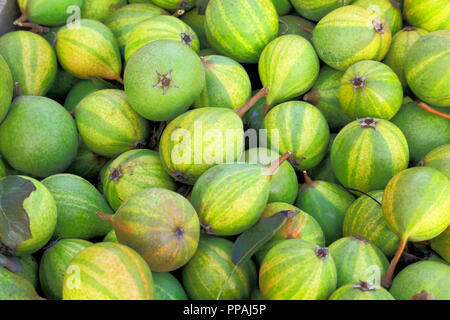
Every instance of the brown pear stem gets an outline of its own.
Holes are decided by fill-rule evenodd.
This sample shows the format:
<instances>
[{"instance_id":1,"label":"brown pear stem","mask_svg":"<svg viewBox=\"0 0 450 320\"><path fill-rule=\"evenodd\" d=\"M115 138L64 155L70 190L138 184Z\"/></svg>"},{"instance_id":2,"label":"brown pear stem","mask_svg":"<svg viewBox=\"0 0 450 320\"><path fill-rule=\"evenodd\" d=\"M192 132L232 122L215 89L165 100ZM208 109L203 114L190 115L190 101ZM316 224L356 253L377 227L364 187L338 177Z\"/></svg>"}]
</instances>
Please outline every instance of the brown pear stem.
<instances>
[{"instance_id":1,"label":"brown pear stem","mask_svg":"<svg viewBox=\"0 0 450 320\"><path fill-rule=\"evenodd\" d=\"M381 283L383 287L387 289L390 287L393 274L396 266L405 248L408 241L408 237L400 239L400 243L398 249L394 256L386 273Z\"/></svg>"},{"instance_id":2,"label":"brown pear stem","mask_svg":"<svg viewBox=\"0 0 450 320\"><path fill-rule=\"evenodd\" d=\"M304 31L309 33L312 34L313 32L314 31L300 24L297 25L297 26Z\"/></svg>"},{"instance_id":3,"label":"brown pear stem","mask_svg":"<svg viewBox=\"0 0 450 320\"><path fill-rule=\"evenodd\" d=\"M15 84L16 96L19 97L24 96L24 95L23 91L19 82L15 82Z\"/></svg>"},{"instance_id":4,"label":"brown pear stem","mask_svg":"<svg viewBox=\"0 0 450 320\"><path fill-rule=\"evenodd\" d=\"M425 103L423 102L421 102L417 105L420 107L424 110L430 113L437 115L446 119L450 120L450 114L447 114L434 109Z\"/></svg>"},{"instance_id":5,"label":"brown pear stem","mask_svg":"<svg viewBox=\"0 0 450 320\"><path fill-rule=\"evenodd\" d=\"M255 95L250 99L242 106L236 110L235 111L238 116L242 118L247 111L256 103L262 98L268 95L269 93L269 89L268 87L264 87Z\"/></svg>"},{"instance_id":6,"label":"brown pear stem","mask_svg":"<svg viewBox=\"0 0 450 320\"><path fill-rule=\"evenodd\" d=\"M309 176L307 172L308 171L303 171L303 176L306 184L311 185L313 184L313 181Z\"/></svg>"},{"instance_id":7,"label":"brown pear stem","mask_svg":"<svg viewBox=\"0 0 450 320\"><path fill-rule=\"evenodd\" d=\"M50 28L42 26L38 24L31 22L21 22L18 24L20 27L24 27L31 28L31 32L40 34L42 33L46 33L50 31Z\"/></svg>"},{"instance_id":8,"label":"brown pear stem","mask_svg":"<svg viewBox=\"0 0 450 320\"><path fill-rule=\"evenodd\" d=\"M270 108L269 104L266 104L264 108L263 115L264 118L270 110Z\"/></svg>"},{"instance_id":9,"label":"brown pear stem","mask_svg":"<svg viewBox=\"0 0 450 320\"><path fill-rule=\"evenodd\" d=\"M183 9L178 9L172 16L177 18L181 16L185 13L185 10Z\"/></svg>"},{"instance_id":10,"label":"brown pear stem","mask_svg":"<svg viewBox=\"0 0 450 320\"><path fill-rule=\"evenodd\" d=\"M303 96L303 100L314 105L316 105L319 103L320 99L320 95L317 88L314 88Z\"/></svg>"},{"instance_id":11,"label":"brown pear stem","mask_svg":"<svg viewBox=\"0 0 450 320\"><path fill-rule=\"evenodd\" d=\"M108 223L112 224L112 220L113 216L112 214L106 214L102 212L96 212L95 214L102 220Z\"/></svg>"},{"instance_id":12,"label":"brown pear stem","mask_svg":"<svg viewBox=\"0 0 450 320\"><path fill-rule=\"evenodd\" d=\"M28 19L28 13L26 12L22 12L21 16L14 21L13 24L14 25L19 26L21 27L23 22L27 21Z\"/></svg>"},{"instance_id":13,"label":"brown pear stem","mask_svg":"<svg viewBox=\"0 0 450 320\"><path fill-rule=\"evenodd\" d=\"M280 158L267 165L266 168L267 168L270 175L273 175L275 172L284 161L285 161L291 156L292 152L288 151L287 152L283 154Z\"/></svg>"}]
</instances>

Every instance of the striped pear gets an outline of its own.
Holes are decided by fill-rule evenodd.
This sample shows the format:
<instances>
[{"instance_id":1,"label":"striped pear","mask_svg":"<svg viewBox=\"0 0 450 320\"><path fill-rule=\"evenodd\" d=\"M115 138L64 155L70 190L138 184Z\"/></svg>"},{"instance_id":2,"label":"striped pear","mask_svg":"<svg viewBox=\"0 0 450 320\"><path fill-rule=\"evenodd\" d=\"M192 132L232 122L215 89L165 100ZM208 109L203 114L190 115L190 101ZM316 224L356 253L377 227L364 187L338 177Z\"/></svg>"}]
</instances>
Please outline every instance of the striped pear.
<instances>
[{"instance_id":1,"label":"striped pear","mask_svg":"<svg viewBox=\"0 0 450 320\"><path fill-rule=\"evenodd\" d=\"M282 202L290 204L294 203L298 192L298 183L296 173L295 171L288 161L284 161L280 166L277 171L273 174L268 202ZM246 162L254 164L258 163L263 165L267 165L280 157L279 153L273 150L264 148L253 148L245 151L243 156Z\"/></svg>"},{"instance_id":2,"label":"striped pear","mask_svg":"<svg viewBox=\"0 0 450 320\"><path fill-rule=\"evenodd\" d=\"M450 75L444 66L450 65L450 30L440 30L425 35L416 41L408 52L405 67L405 75L409 86L416 96L428 104L439 107L450 107L450 85ZM450 2L448 5L450 11Z\"/></svg>"},{"instance_id":3,"label":"striped pear","mask_svg":"<svg viewBox=\"0 0 450 320\"><path fill-rule=\"evenodd\" d=\"M291 150L292 154L289 161L295 170L303 170L315 167L322 159L326 154L330 134L328 125L324 116L318 109L309 103L298 101L290 101L278 105L268 112L264 119L262 129L267 129L267 135L269 146L281 154ZM310 125L314 122L314 126Z\"/></svg>"},{"instance_id":4,"label":"striped pear","mask_svg":"<svg viewBox=\"0 0 450 320\"><path fill-rule=\"evenodd\" d=\"M146 45L136 52L130 59L127 64L124 75L124 84L128 100L134 110L147 119L154 121L162 121L171 120L186 111L199 96L205 85L205 73L202 62L196 53L189 47L178 41L170 40L157 40Z\"/></svg>"},{"instance_id":5,"label":"striped pear","mask_svg":"<svg viewBox=\"0 0 450 320\"><path fill-rule=\"evenodd\" d=\"M224 238L202 235L200 240L198 249L193 257L189 262L182 270L182 282L190 299L195 300L216 300L221 291L220 298L224 300L240 300L249 298L252 290L256 286L257 272L254 263L250 260L236 267L232 262L231 257L233 242ZM234 267L236 270L232 273Z\"/></svg>"},{"instance_id":6,"label":"striped pear","mask_svg":"<svg viewBox=\"0 0 450 320\"><path fill-rule=\"evenodd\" d=\"M292 205L280 202L274 202L266 205L261 217L261 219L269 217L281 211L290 210L299 212L297 215L287 220L285 224L278 230L274 236L255 253L255 257L260 266L264 258L268 251L283 240L292 239L302 239L313 243L319 246L325 246L325 237L320 225L311 215Z\"/></svg>"},{"instance_id":7,"label":"striped pear","mask_svg":"<svg viewBox=\"0 0 450 320\"><path fill-rule=\"evenodd\" d=\"M331 156L331 162L337 178L343 186L359 190L365 192L376 190L383 189L389 181L394 175L407 168L409 163L409 152L407 140L398 127L386 120L370 118L360 119L349 124L340 131L332 145Z\"/></svg>"},{"instance_id":8,"label":"striped pear","mask_svg":"<svg viewBox=\"0 0 450 320\"><path fill-rule=\"evenodd\" d=\"M344 74L341 79L341 83L339 89L339 101L343 110L353 119L368 117L389 120L397 113L401 106L403 101L403 92L401 82L393 70L386 65L380 62L368 60L363 60L352 65Z\"/></svg>"},{"instance_id":9,"label":"striped pear","mask_svg":"<svg viewBox=\"0 0 450 320\"><path fill-rule=\"evenodd\" d=\"M76 156L78 147L78 136L75 122L69 113L58 103L45 97L35 96L22 96L15 99L6 118L0 125L0 151L2 155L12 167L25 173L43 178L53 174L64 172Z\"/></svg>"},{"instance_id":10,"label":"striped pear","mask_svg":"<svg viewBox=\"0 0 450 320\"><path fill-rule=\"evenodd\" d=\"M59 62L65 70L79 78L86 79L92 77L97 77L122 82L121 73L122 65L117 41L110 29L98 21L86 19L81 19L78 26L66 25L57 31L57 41L55 47Z\"/></svg>"},{"instance_id":11,"label":"striped pear","mask_svg":"<svg viewBox=\"0 0 450 320\"><path fill-rule=\"evenodd\" d=\"M335 264L329 253L328 248L321 247L306 240L290 239L281 242L271 249L264 258L262 265L259 271L259 286L264 297L269 300L320 300L327 299L332 292L336 289L337 280L337 276Z\"/></svg>"},{"instance_id":12,"label":"striped pear","mask_svg":"<svg viewBox=\"0 0 450 320\"><path fill-rule=\"evenodd\" d=\"M142 149L132 150L123 153L108 164L108 170L106 170L101 178L103 185L103 192L106 198L113 209L117 210L127 198L138 191L149 188L157 187L175 191L176 187L175 183L172 178L164 169L161 163L159 153L152 150Z\"/></svg>"},{"instance_id":13,"label":"striped pear","mask_svg":"<svg viewBox=\"0 0 450 320\"><path fill-rule=\"evenodd\" d=\"M191 195L191 202L198 214L203 231L208 234L226 236L239 234L253 226L260 218L269 198L272 176L281 164L291 155L287 151L283 156L266 166L258 164L240 163L230 163L217 165L207 170L195 183Z\"/></svg>"},{"instance_id":14,"label":"striped pear","mask_svg":"<svg viewBox=\"0 0 450 320\"><path fill-rule=\"evenodd\" d=\"M205 22L206 35L211 46L222 54L244 63L257 63L260 56L263 50L268 43L277 37L279 25L277 12L271 0L242 0L238 1L222 0L210 0L206 9Z\"/></svg>"},{"instance_id":15,"label":"striped pear","mask_svg":"<svg viewBox=\"0 0 450 320\"><path fill-rule=\"evenodd\" d=\"M12 100L13 94L13 78L8 65L0 53L0 124L6 116L8 111Z\"/></svg>"},{"instance_id":16,"label":"striped pear","mask_svg":"<svg viewBox=\"0 0 450 320\"><path fill-rule=\"evenodd\" d=\"M62 300L63 288L63 281L67 267L72 259L80 252L84 249L94 244L92 242L80 239L63 239L58 241L44 251L40 261L39 270L39 276L41 287L47 298L54 300Z\"/></svg>"},{"instance_id":17,"label":"striped pear","mask_svg":"<svg viewBox=\"0 0 450 320\"><path fill-rule=\"evenodd\" d=\"M358 235L353 235L353 236L342 238L332 243L329 247L329 252L333 258L336 266L337 276L337 286L340 287L347 284L351 284L360 281L364 281L379 284L381 280L381 276L385 273L389 265L389 262L380 249L375 246L362 236Z\"/></svg>"},{"instance_id":18,"label":"striped pear","mask_svg":"<svg viewBox=\"0 0 450 320\"><path fill-rule=\"evenodd\" d=\"M391 121L394 124L402 131L408 143L411 162L415 165L425 157L429 152L438 147L448 143L450 140L450 121L438 115L425 111L420 107L418 102L410 102L403 105L399 111ZM434 108L444 113L450 114L450 109L446 108Z\"/></svg>"},{"instance_id":19,"label":"striped pear","mask_svg":"<svg viewBox=\"0 0 450 320\"><path fill-rule=\"evenodd\" d=\"M264 49L259 60L258 68L261 81L264 86L269 88L269 92L266 103L267 103L266 112L269 107L298 96L306 92L312 87L318 76L320 67L319 60L312 45L303 37L296 35L285 35L277 38L269 43Z\"/></svg>"},{"instance_id":20,"label":"striped pear","mask_svg":"<svg viewBox=\"0 0 450 320\"><path fill-rule=\"evenodd\" d=\"M179 268L189 261L197 249L200 231L199 219L195 210L186 198L170 190L158 188L149 188L137 192L127 198L114 215L108 215L100 212L96 213L102 220L110 222L114 228L119 243L125 244L136 250L145 260L153 271L160 272L168 272Z\"/></svg>"},{"instance_id":21,"label":"striped pear","mask_svg":"<svg viewBox=\"0 0 450 320\"><path fill-rule=\"evenodd\" d=\"M321 20L326 15L334 10L343 6L351 4L354 0L291 0L292 5L298 14L310 20L317 21Z\"/></svg>"},{"instance_id":22,"label":"striped pear","mask_svg":"<svg viewBox=\"0 0 450 320\"><path fill-rule=\"evenodd\" d=\"M105 89L92 93L83 99L77 106L75 110L75 117L78 129L84 142L89 149L98 154L107 157L112 157L129 150L144 145L149 133L149 123L136 112L129 104L125 92L117 89Z\"/></svg>"},{"instance_id":23,"label":"striped pear","mask_svg":"<svg viewBox=\"0 0 450 320\"><path fill-rule=\"evenodd\" d=\"M430 32L440 30L450 29L450 3L446 0L404 0L404 15L407 21L412 25L419 28L422 28Z\"/></svg>"},{"instance_id":24,"label":"striped pear","mask_svg":"<svg viewBox=\"0 0 450 320\"><path fill-rule=\"evenodd\" d=\"M317 80L310 91L303 96L303 100L317 107L322 113L326 119L331 129L340 129L348 123L352 121L353 118L343 111L339 101L339 89L344 72L332 68L328 66L321 67L321 69Z\"/></svg>"},{"instance_id":25,"label":"striped pear","mask_svg":"<svg viewBox=\"0 0 450 320\"><path fill-rule=\"evenodd\" d=\"M397 300L409 300L415 296L424 293L432 300L450 300L450 266L443 263L431 261L421 261L409 265L401 271L399 273L394 279L390 292Z\"/></svg>"},{"instance_id":26,"label":"striped pear","mask_svg":"<svg viewBox=\"0 0 450 320\"><path fill-rule=\"evenodd\" d=\"M114 12L127 4L127 0L84 0L84 4L81 11L81 17L84 19L89 19L96 20L102 22L104 21Z\"/></svg>"},{"instance_id":27,"label":"striped pear","mask_svg":"<svg viewBox=\"0 0 450 320\"><path fill-rule=\"evenodd\" d=\"M385 19L387 23L390 27L392 35L396 34L402 27L402 13L400 9L399 4L394 0L357 0L352 3L353 5L361 7L373 14L380 15Z\"/></svg>"},{"instance_id":28,"label":"striped pear","mask_svg":"<svg viewBox=\"0 0 450 320\"><path fill-rule=\"evenodd\" d=\"M154 283L155 293L155 300L188 300L187 294L186 294L185 290L178 280L172 274L168 273L164 273L154 272L152 274Z\"/></svg>"},{"instance_id":29,"label":"striped pear","mask_svg":"<svg viewBox=\"0 0 450 320\"><path fill-rule=\"evenodd\" d=\"M450 178L450 143L436 148L429 152L419 164L426 167L430 167L438 170L445 174Z\"/></svg>"},{"instance_id":30,"label":"striped pear","mask_svg":"<svg viewBox=\"0 0 450 320\"><path fill-rule=\"evenodd\" d=\"M49 241L53 234L57 223L57 208L53 197L48 189L39 181L29 177L23 176L19 176L32 182L36 189L36 190L32 192L28 198L23 201L23 206L28 216L30 224L30 229L32 237L22 243L15 249L14 254L20 257L29 255L36 252L43 247Z\"/></svg>"},{"instance_id":31,"label":"striped pear","mask_svg":"<svg viewBox=\"0 0 450 320\"><path fill-rule=\"evenodd\" d=\"M388 51L391 41L391 31L385 20L381 16L372 14L365 9L352 5L339 8L333 11L320 20L313 32L313 42L318 55L327 64L335 69L344 71L356 62L363 60L372 60L381 61Z\"/></svg>"},{"instance_id":32,"label":"striped pear","mask_svg":"<svg viewBox=\"0 0 450 320\"><path fill-rule=\"evenodd\" d=\"M99 90L108 88L105 84L99 81L89 80L80 80L72 87L66 96L64 103L64 107L70 112L72 112L81 100L90 94L94 92Z\"/></svg>"},{"instance_id":33,"label":"striped pear","mask_svg":"<svg viewBox=\"0 0 450 320\"><path fill-rule=\"evenodd\" d=\"M130 33L125 45L125 60L128 61L135 52L147 44L159 40L172 40L177 41L184 45L189 47L197 53L199 52L200 47L200 43L196 33L193 29L181 20L172 16L164 15L159 15L146 20L136 25Z\"/></svg>"},{"instance_id":34,"label":"striped pear","mask_svg":"<svg viewBox=\"0 0 450 320\"><path fill-rule=\"evenodd\" d=\"M394 270L408 240L417 242L431 239L437 236L445 230L450 225L450 199L448 195L450 191L450 180L442 173L434 169L426 167L416 167L404 170L394 176L387 185L383 195L382 207L384 215L389 226L401 239L398 249L394 257L388 270L383 279L383 284L385 287L389 286Z\"/></svg>"},{"instance_id":35,"label":"striped pear","mask_svg":"<svg viewBox=\"0 0 450 320\"><path fill-rule=\"evenodd\" d=\"M74 8L82 8L85 1L83 0L27 0L26 5L22 9L22 16L15 21L15 24L21 27L32 27L34 26L23 22L25 21L29 21L33 23L48 26L60 26L65 24L72 15L76 12Z\"/></svg>"},{"instance_id":36,"label":"striped pear","mask_svg":"<svg viewBox=\"0 0 450 320\"><path fill-rule=\"evenodd\" d=\"M70 262L66 269L63 284L63 300L150 300L154 299L154 288L151 270L143 259L137 252L126 246L121 244L108 242L101 242L88 247L79 252Z\"/></svg>"},{"instance_id":37,"label":"striped pear","mask_svg":"<svg viewBox=\"0 0 450 320\"><path fill-rule=\"evenodd\" d=\"M14 81L19 83L22 91L25 95L41 96L45 95L52 85L56 75L57 69L57 62L54 50L44 38L34 33L27 31L14 31L6 34L0 37L0 53L8 65Z\"/></svg>"},{"instance_id":38,"label":"striped pear","mask_svg":"<svg viewBox=\"0 0 450 320\"><path fill-rule=\"evenodd\" d=\"M230 58L219 55L212 55L201 57L205 70L206 84L200 95L194 102L194 107L208 107L227 108L235 110L245 104L250 97L252 90L249 76L244 68L237 62Z\"/></svg>"},{"instance_id":39,"label":"striped pear","mask_svg":"<svg viewBox=\"0 0 450 320\"><path fill-rule=\"evenodd\" d=\"M400 239L389 227L384 217L381 204L383 194L383 190L377 190L361 196L350 205L346 212L343 225L343 236L348 237L354 235L359 235L367 239L377 247L389 258L394 255L399 244Z\"/></svg>"},{"instance_id":40,"label":"striped pear","mask_svg":"<svg viewBox=\"0 0 450 320\"><path fill-rule=\"evenodd\" d=\"M44 300L38 294L33 286L29 281L10 271L3 267L0 267L0 300Z\"/></svg>"},{"instance_id":41,"label":"striped pear","mask_svg":"<svg viewBox=\"0 0 450 320\"><path fill-rule=\"evenodd\" d=\"M260 99L267 95L268 89L264 88L237 110L223 108L207 107L194 109L182 114L170 122L164 130L160 140L159 149L162 163L167 172L178 181L193 185L198 178L207 170L217 164L235 162L241 158L244 147L244 134L242 118L246 111Z\"/></svg>"},{"instance_id":42,"label":"striped pear","mask_svg":"<svg viewBox=\"0 0 450 320\"><path fill-rule=\"evenodd\" d=\"M113 214L113 212L99 191L88 181L80 177L70 174L58 174L46 178L42 182L51 193L56 203L58 216L56 228L53 236L56 238L74 238L89 239L98 236L104 236L111 230L111 226L107 223L99 220L94 213L100 211Z\"/></svg>"},{"instance_id":43,"label":"striped pear","mask_svg":"<svg viewBox=\"0 0 450 320\"><path fill-rule=\"evenodd\" d=\"M404 72L408 51L417 40L428 33L426 30L414 27L408 26L399 31L393 36L391 46L388 52L383 61L387 65L396 73L399 79L402 84L404 90L408 88L408 86Z\"/></svg>"},{"instance_id":44,"label":"striped pear","mask_svg":"<svg viewBox=\"0 0 450 320\"><path fill-rule=\"evenodd\" d=\"M379 285L364 281L360 281L358 284L352 283L343 286L338 289L330 296L328 300L395 300L393 296L385 289Z\"/></svg>"},{"instance_id":45,"label":"striped pear","mask_svg":"<svg viewBox=\"0 0 450 320\"><path fill-rule=\"evenodd\" d=\"M325 236L325 243L329 244L342 237L342 227L345 215L347 210L354 200L354 197L342 187L336 184L325 181L313 181L305 171L304 174L305 183L300 187L298 196L296 202L296 206L311 215L320 224Z\"/></svg>"},{"instance_id":46,"label":"striped pear","mask_svg":"<svg viewBox=\"0 0 450 320\"><path fill-rule=\"evenodd\" d=\"M144 21L156 16L169 14L165 10L150 3L133 3L135 4L130 4L112 13L104 22L107 27L110 28L117 40L119 46L125 46L129 38L131 33L137 25Z\"/></svg>"}]
</instances>

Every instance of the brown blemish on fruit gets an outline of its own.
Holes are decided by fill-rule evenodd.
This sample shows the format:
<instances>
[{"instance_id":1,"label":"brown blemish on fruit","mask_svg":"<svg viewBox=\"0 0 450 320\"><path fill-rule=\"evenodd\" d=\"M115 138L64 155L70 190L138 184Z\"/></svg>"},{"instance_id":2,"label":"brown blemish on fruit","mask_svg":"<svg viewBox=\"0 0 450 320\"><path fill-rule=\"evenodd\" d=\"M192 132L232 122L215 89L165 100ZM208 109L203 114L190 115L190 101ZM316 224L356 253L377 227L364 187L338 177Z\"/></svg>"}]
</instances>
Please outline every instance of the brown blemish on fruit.
<instances>
[{"instance_id":1,"label":"brown blemish on fruit","mask_svg":"<svg viewBox=\"0 0 450 320\"><path fill-rule=\"evenodd\" d=\"M117 168L113 168L109 167L110 172L109 179L109 180L113 180L116 183L118 183L119 180L123 175L121 171L121 167L120 164Z\"/></svg>"},{"instance_id":2,"label":"brown blemish on fruit","mask_svg":"<svg viewBox=\"0 0 450 320\"><path fill-rule=\"evenodd\" d=\"M353 234L352 237L353 238L360 241L367 243L370 241L368 240L364 237L361 235L357 234Z\"/></svg>"},{"instance_id":3,"label":"brown blemish on fruit","mask_svg":"<svg viewBox=\"0 0 450 320\"><path fill-rule=\"evenodd\" d=\"M435 300L435 297L427 292L428 291L422 290L421 292L416 294L413 296L412 296L410 300Z\"/></svg>"},{"instance_id":4,"label":"brown blemish on fruit","mask_svg":"<svg viewBox=\"0 0 450 320\"><path fill-rule=\"evenodd\" d=\"M365 88L365 80L370 76L368 75L367 75L363 77L360 75L360 71L359 73L358 71L355 77L355 78L349 80L353 85L353 92L360 88Z\"/></svg>"},{"instance_id":5,"label":"brown blemish on fruit","mask_svg":"<svg viewBox=\"0 0 450 320\"><path fill-rule=\"evenodd\" d=\"M384 34L385 32L385 30L386 24L381 22L381 18L379 16L373 23L373 25L377 33Z\"/></svg>"},{"instance_id":6,"label":"brown blemish on fruit","mask_svg":"<svg viewBox=\"0 0 450 320\"><path fill-rule=\"evenodd\" d=\"M190 35L188 30L184 31L186 32L180 34L182 43L188 45L192 48L192 42L194 38L194 36Z\"/></svg>"},{"instance_id":7,"label":"brown blemish on fruit","mask_svg":"<svg viewBox=\"0 0 450 320\"><path fill-rule=\"evenodd\" d=\"M359 120L361 124L360 123L360 127L365 128L372 128L376 130L377 130L376 124L378 121L378 119L374 119L374 118L367 117L367 118L360 120Z\"/></svg>"},{"instance_id":8,"label":"brown blemish on fruit","mask_svg":"<svg viewBox=\"0 0 450 320\"><path fill-rule=\"evenodd\" d=\"M153 84L152 88L161 87L163 90L163 95L167 95L166 94L170 87L179 88L181 88L179 86L174 83L173 84L172 75L173 71L172 69L166 74L162 74L157 71L156 72L158 77L158 81L154 86Z\"/></svg>"},{"instance_id":9,"label":"brown blemish on fruit","mask_svg":"<svg viewBox=\"0 0 450 320\"><path fill-rule=\"evenodd\" d=\"M317 106L320 102L320 94L318 89L316 88L313 89L304 95L303 100L309 103Z\"/></svg>"},{"instance_id":10,"label":"brown blemish on fruit","mask_svg":"<svg viewBox=\"0 0 450 320\"><path fill-rule=\"evenodd\" d=\"M413 26L408 26L404 28L403 27L403 31L415 31L417 28Z\"/></svg>"},{"instance_id":11,"label":"brown blemish on fruit","mask_svg":"<svg viewBox=\"0 0 450 320\"><path fill-rule=\"evenodd\" d=\"M329 255L328 248L324 247L319 247L318 245L315 249L315 252L316 256L320 258L320 259L324 259L328 258Z\"/></svg>"},{"instance_id":12,"label":"brown blemish on fruit","mask_svg":"<svg viewBox=\"0 0 450 320\"><path fill-rule=\"evenodd\" d=\"M362 291L374 291L378 288L377 287L375 284L363 281L359 281L361 282L357 285L355 285L352 287L360 289Z\"/></svg>"}]
</instances>

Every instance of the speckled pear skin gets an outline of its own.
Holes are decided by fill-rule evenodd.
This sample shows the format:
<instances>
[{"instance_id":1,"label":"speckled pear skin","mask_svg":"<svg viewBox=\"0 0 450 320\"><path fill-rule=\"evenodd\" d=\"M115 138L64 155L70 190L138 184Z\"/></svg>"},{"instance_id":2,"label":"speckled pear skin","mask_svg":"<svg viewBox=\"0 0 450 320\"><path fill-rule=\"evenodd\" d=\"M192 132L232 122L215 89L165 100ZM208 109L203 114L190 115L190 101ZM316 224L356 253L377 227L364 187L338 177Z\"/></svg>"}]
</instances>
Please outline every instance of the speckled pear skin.
<instances>
[{"instance_id":1,"label":"speckled pear skin","mask_svg":"<svg viewBox=\"0 0 450 320\"><path fill-rule=\"evenodd\" d=\"M76 156L78 147L78 135L74 120L68 112L58 103L48 98L35 96L23 96L14 100L9 113L7 117L0 126L0 152L12 167L25 173L40 177L45 177L65 170Z\"/></svg>"}]
</instances>

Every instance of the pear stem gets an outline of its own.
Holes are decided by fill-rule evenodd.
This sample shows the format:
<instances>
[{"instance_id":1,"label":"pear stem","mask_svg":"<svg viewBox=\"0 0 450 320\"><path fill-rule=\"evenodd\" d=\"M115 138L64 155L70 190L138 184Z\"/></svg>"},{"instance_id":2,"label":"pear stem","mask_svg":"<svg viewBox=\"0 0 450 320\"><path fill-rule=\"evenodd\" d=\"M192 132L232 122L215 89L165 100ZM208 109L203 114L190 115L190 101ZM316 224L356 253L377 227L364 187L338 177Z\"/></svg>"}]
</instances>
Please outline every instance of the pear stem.
<instances>
[{"instance_id":1,"label":"pear stem","mask_svg":"<svg viewBox=\"0 0 450 320\"><path fill-rule=\"evenodd\" d=\"M268 87L264 87L255 95L250 99L242 106L236 110L235 111L238 116L242 118L247 111L256 103L262 98L268 95L269 93L269 89Z\"/></svg>"},{"instance_id":2,"label":"pear stem","mask_svg":"<svg viewBox=\"0 0 450 320\"><path fill-rule=\"evenodd\" d=\"M303 176L306 184L311 185L313 184L313 181L309 176L307 172L308 171L303 171Z\"/></svg>"},{"instance_id":3,"label":"pear stem","mask_svg":"<svg viewBox=\"0 0 450 320\"><path fill-rule=\"evenodd\" d=\"M19 97L24 96L24 95L23 91L19 82L15 82L15 84L16 96Z\"/></svg>"},{"instance_id":4,"label":"pear stem","mask_svg":"<svg viewBox=\"0 0 450 320\"><path fill-rule=\"evenodd\" d=\"M283 154L280 158L267 165L266 167L270 175L273 175L282 163L288 159L291 156L292 152L288 151L287 152Z\"/></svg>"},{"instance_id":5,"label":"pear stem","mask_svg":"<svg viewBox=\"0 0 450 320\"><path fill-rule=\"evenodd\" d=\"M177 18L181 16L185 13L185 10L183 9L178 9L172 16Z\"/></svg>"},{"instance_id":6,"label":"pear stem","mask_svg":"<svg viewBox=\"0 0 450 320\"><path fill-rule=\"evenodd\" d=\"M18 26L22 26L22 23L28 20L28 13L26 12L22 12L21 16L14 21L13 24L14 25Z\"/></svg>"},{"instance_id":7,"label":"pear stem","mask_svg":"<svg viewBox=\"0 0 450 320\"><path fill-rule=\"evenodd\" d=\"M450 114L447 114L434 109L425 103L424 102L420 102L418 105L419 107L428 112L439 116L444 118L450 120Z\"/></svg>"},{"instance_id":8,"label":"pear stem","mask_svg":"<svg viewBox=\"0 0 450 320\"><path fill-rule=\"evenodd\" d=\"M392 279L393 274L396 266L405 248L408 241L408 237L405 237L401 238L399 246L397 251L394 256L386 273L381 283L383 287L387 289L390 287Z\"/></svg>"},{"instance_id":9,"label":"pear stem","mask_svg":"<svg viewBox=\"0 0 450 320\"><path fill-rule=\"evenodd\" d=\"M100 211L95 213L100 219L108 223L112 224L112 220L113 216L112 214L106 214L102 212L101 213Z\"/></svg>"},{"instance_id":10,"label":"pear stem","mask_svg":"<svg viewBox=\"0 0 450 320\"><path fill-rule=\"evenodd\" d=\"M312 32L314 31L300 24L296 25L302 30L310 34L314 33Z\"/></svg>"},{"instance_id":11,"label":"pear stem","mask_svg":"<svg viewBox=\"0 0 450 320\"><path fill-rule=\"evenodd\" d=\"M319 103L320 99L320 95L317 88L314 88L303 96L303 100L311 104L316 105Z\"/></svg>"}]
</instances>

